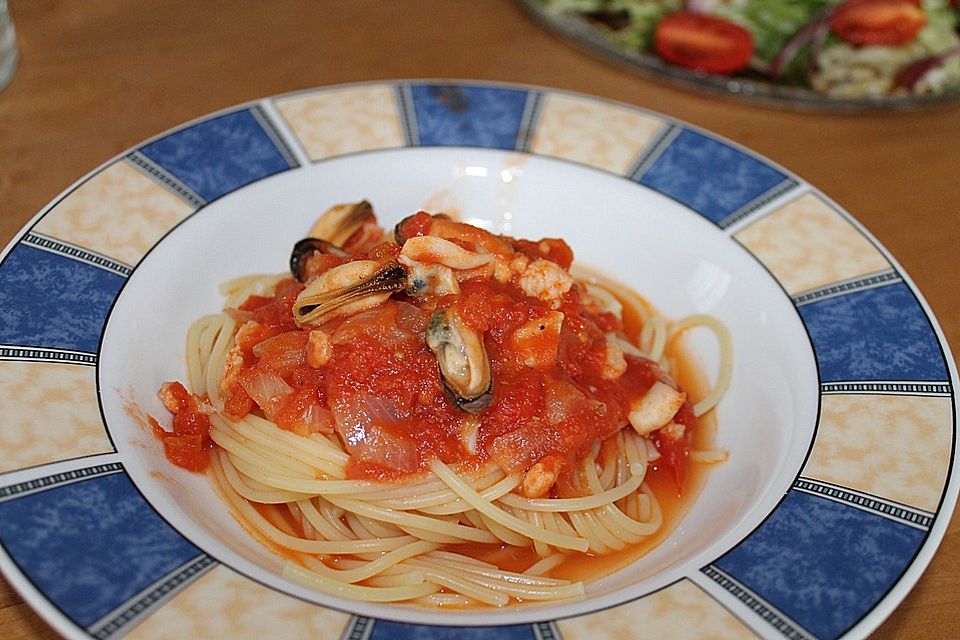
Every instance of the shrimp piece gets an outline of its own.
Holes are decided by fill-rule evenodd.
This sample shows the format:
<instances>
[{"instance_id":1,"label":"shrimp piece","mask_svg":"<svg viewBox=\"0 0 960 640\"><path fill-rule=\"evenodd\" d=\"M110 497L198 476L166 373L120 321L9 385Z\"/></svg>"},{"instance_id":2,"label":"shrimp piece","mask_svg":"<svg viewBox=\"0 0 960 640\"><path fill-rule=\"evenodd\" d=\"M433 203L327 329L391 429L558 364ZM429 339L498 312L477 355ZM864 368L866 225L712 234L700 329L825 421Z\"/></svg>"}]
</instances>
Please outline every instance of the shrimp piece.
<instances>
[{"instance_id":1,"label":"shrimp piece","mask_svg":"<svg viewBox=\"0 0 960 640\"><path fill-rule=\"evenodd\" d=\"M523 274L530 262L529 258L523 254L518 253L511 256L495 256L493 275L494 279L502 283L510 282L515 276L519 276Z\"/></svg>"},{"instance_id":2,"label":"shrimp piece","mask_svg":"<svg viewBox=\"0 0 960 640\"><path fill-rule=\"evenodd\" d=\"M544 457L530 468L525 475L520 487L520 493L526 498L541 498L547 495L550 489L556 482L563 463L563 457L558 454L551 454Z\"/></svg>"},{"instance_id":3,"label":"shrimp piece","mask_svg":"<svg viewBox=\"0 0 960 640\"><path fill-rule=\"evenodd\" d=\"M238 376L244 366L244 357L242 349L238 345L234 345L226 355L224 367L219 382L219 388L221 395L225 398L230 397L238 383ZM247 322L241 329L252 323Z\"/></svg>"},{"instance_id":4,"label":"shrimp piece","mask_svg":"<svg viewBox=\"0 0 960 640\"><path fill-rule=\"evenodd\" d=\"M517 281L518 286L528 295L546 302L550 303L552 308L558 308L562 298L572 287L574 283L573 277L565 270L554 262L543 259L537 259L528 265Z\"/></svg>"}]
</instances>

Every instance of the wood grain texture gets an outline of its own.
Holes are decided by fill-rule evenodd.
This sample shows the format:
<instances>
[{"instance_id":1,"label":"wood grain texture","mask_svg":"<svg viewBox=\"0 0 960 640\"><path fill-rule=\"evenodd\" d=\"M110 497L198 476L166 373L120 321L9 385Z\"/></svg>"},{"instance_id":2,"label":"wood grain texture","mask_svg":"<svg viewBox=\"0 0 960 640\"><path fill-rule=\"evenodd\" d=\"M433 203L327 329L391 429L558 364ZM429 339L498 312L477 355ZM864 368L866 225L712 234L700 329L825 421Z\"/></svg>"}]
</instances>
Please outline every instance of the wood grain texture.
<instances>
[{"instance_id":1,"label":"wood grain texture","mask_svg":"<svg viewBox=\"0 0 960 640\"><path fill-rule=\"evenodd\" d=\"M404 2L287 0L262 3L209 0L192 3L158 0L87 0L79 2L44 0L9 0L21 47L21 62L11 85L0 94L0 241L5 245L38 210L82 175L132 145L192 118L244 101L305 88L352 81L403 78L455 78L519 82L593 94L658 111L705 128L750 147L811 182L858 218L895 256L923 292L955 350L960 348L960 228L958 217L960 150L960 107L951 105L916 111L849 114L786 111L675 89L603 62L547 33L509 0L408 0ZM904 602L875 633L874 638L956 637L960 611L960 525L954 517L937 557ZM0 579L0 636L13 638L47 638L56 636Z\"/></svg>"}]
</instances>

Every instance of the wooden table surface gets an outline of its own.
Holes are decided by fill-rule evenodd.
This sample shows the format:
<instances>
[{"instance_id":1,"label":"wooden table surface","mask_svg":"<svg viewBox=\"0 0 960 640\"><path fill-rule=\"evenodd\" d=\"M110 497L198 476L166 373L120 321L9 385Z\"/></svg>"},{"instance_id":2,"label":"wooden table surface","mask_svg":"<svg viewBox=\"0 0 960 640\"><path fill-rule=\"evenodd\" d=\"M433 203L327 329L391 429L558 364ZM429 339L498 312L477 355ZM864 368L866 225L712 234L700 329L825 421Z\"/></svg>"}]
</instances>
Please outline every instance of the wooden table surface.
<instances>
[{"instance_id":1,"label":"wooden table surface","mask_svg":"<svg viewBox=\"0 0 960 640\"><path fill-rule=\"evenodd\" d=\"M613 66L573 48L545 31L509 0L303 1L252 2L124 0L9 0L21 47L21 62L11 85L0 94L0 244L5 244L30 217L83 174L127 148L170 127L224 107L273 94L322 85L374 79L417 78L487 79L540 85L594 94L651 109L712 130L754 149L817 186L858 218L896 256L927 298L954 349L960 349L960 105L899 113L834 114L789 112L675 89ZM874 638L960 638L960 524L954 517L937 555L911 594L875 633ZM0 635L7 638L51 638L57 636L0 577Z\"/></svg>"}]
</instances>

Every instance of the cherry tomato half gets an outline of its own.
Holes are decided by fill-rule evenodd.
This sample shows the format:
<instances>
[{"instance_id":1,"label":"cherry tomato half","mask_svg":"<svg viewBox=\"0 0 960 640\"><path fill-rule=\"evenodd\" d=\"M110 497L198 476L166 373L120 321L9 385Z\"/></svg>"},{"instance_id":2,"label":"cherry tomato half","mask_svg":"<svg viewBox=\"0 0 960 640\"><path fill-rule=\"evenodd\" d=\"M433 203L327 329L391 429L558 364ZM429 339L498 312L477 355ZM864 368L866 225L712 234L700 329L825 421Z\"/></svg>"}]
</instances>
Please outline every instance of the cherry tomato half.
<instances>
[{"instance_id":1,"label":"cherry tomato half","mask_svg":"<svg viewBox=\"0 0 960 640\"><path fill-rule=\"evenodd\" d=\"M851 0L838 7L831 21L831 25L835 33L844 40L856 46L873 45L899 45L912 41L926 22L926 15L918 0Z\"/></svg>"},{"instance_id":2,"label":"cherry tomato half","mask_svg":"<svg viewBox=\"0 0 960 640\"><path fill-rule=\"evenodd\" d=\"M721 74L732 73L744 68L752 58L754 50L753 38L749 31L740 26L716 17L690 12L676 12L663 18L658 25L654 37L654 50L666 61L683 67Z\"/></svg>"}]
</instances>

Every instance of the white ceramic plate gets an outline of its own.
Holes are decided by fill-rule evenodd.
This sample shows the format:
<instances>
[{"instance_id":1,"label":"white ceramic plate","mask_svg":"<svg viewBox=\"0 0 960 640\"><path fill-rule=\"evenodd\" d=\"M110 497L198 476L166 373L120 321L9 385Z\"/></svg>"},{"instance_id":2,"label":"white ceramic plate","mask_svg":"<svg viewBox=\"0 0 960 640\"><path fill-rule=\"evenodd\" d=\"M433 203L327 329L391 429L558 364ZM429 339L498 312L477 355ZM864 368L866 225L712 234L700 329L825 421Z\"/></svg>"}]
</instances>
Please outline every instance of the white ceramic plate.
<instances>
[{"instance_id":1,"label":"white ceramic plate","mask_svg":"<svg viewBox=\"0 0 960 640\"><path fill-rule=\"evenodd\" d=\"M332 87L268 99L202 118L139 146L88 175L39 214L6 251L0 269L0 385L5 421L0 437L0 563L9 579L58 630L70 637L231 637L480 638L677 637L678 628L691 637L864 637L896 606L931 558L956 499L953 459L956 373L940 332L921 297L891 257L843 211L799 178L738 146L660 115L592 98L537 88L451 82L403 82ZM280 561L249 538L201 478L166 464L159 444L128 412L133 402L149 413L163 413L154 394L162 381L184 376L183 336L194 318L221 308L216 285L239 274L284 271L289 249L327 205L367 198L386 226L420 208L453 209L466 219L520 237L562 236L571 244L578 260L630 285L671 317L700 312L716 315L732 329L736 350L734 381L719 410L719 440L731 459L713 472L692 510L666 542L631 567L590 585L584 601L492 611L448 612L356 603L315 593L280 577ZM707 372L718 364L710 336L693 336Z\"/></svg>"}]
</instances>

